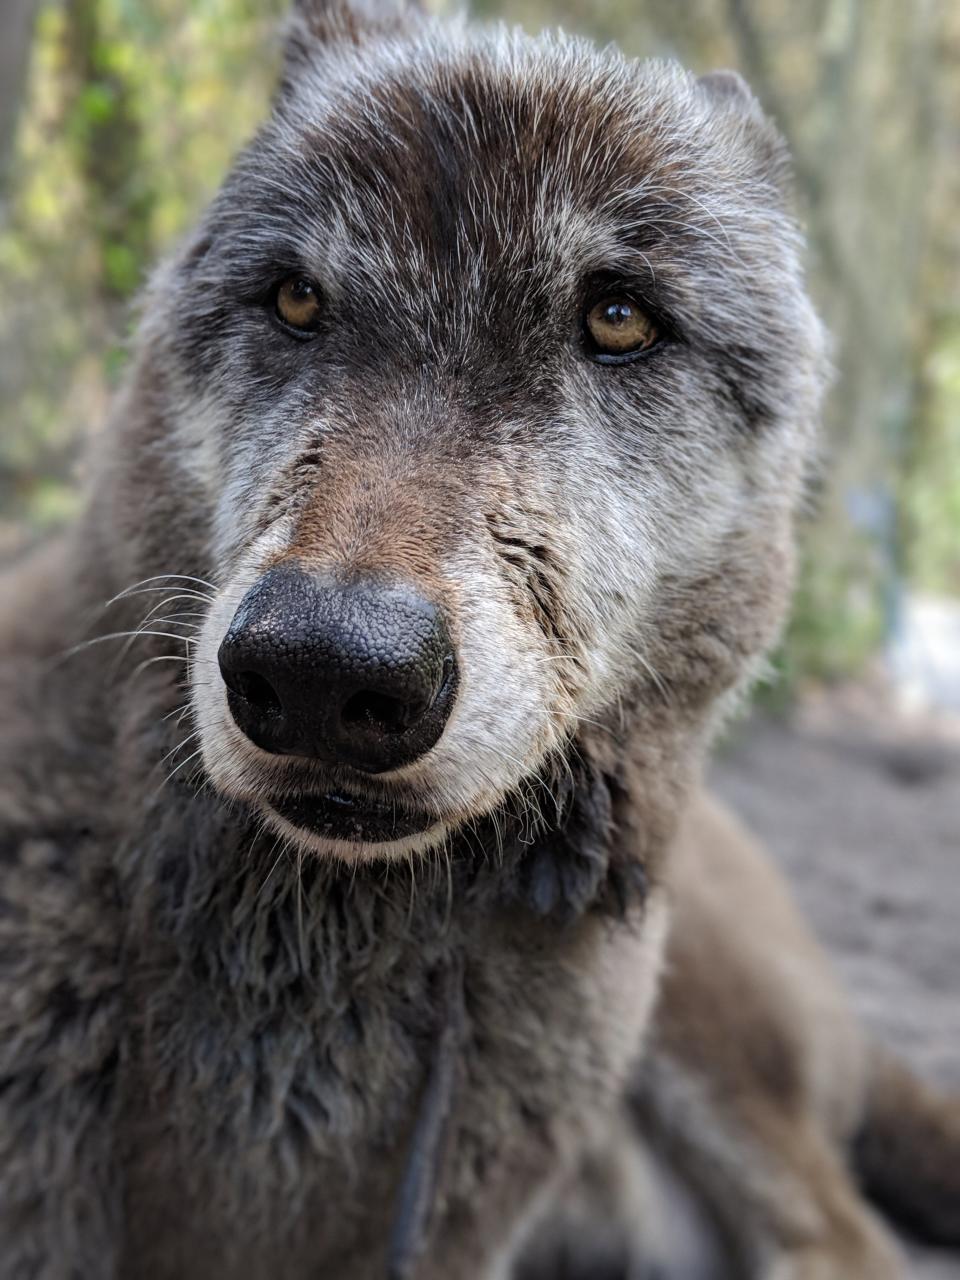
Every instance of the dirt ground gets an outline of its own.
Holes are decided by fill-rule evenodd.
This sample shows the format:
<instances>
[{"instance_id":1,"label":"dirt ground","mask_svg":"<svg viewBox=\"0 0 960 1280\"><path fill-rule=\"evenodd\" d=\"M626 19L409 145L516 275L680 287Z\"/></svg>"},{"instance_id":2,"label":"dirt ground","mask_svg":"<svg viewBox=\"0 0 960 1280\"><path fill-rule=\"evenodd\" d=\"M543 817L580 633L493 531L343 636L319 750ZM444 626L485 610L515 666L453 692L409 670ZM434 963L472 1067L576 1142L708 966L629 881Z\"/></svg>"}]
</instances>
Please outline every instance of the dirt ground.
<instances>
[{"instance_id":1,"label":"dirt ground","mask_svg":"<svg viewBox=\"0 0 960 1280\"><path fill-rule=\"evenodd\" d=\"M875 1034L905 1055L925 1076L960 1090L960 722L941 717L907 718L897 715L883 699L862 693L810 703L789 723L758 719L736 728L713 766L713 785L765 841L792 880L797 896L832 954L860 1012ZM918 1280L960 1280L960 1255L911 1249L911 1276Z\"/></svg>"}]
</instances>

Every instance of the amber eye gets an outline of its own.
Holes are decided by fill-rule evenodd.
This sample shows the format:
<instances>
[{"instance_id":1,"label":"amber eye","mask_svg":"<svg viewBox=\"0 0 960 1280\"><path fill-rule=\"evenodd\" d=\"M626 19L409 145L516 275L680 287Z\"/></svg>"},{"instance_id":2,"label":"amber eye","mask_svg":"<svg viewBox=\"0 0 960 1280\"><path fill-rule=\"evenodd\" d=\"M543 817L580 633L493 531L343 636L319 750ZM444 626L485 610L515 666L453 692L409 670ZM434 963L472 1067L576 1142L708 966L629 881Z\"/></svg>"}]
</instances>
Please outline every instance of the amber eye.
<instances>
[{"instance_id":1,"label":"amber eye","mask_svg":"<svg viewBox=\"0 0 960 1280\"><path fill-rule=\"evenodd\" d=\"M305 276L292 275L284 280L277 290L275 306L277 316L286 326L304 333L311 333L318 327L322 312L319 288Z\"/></svg>"},{"instance_id":2,"label":"amber eye","mask_svg":"<svg viewBox=\"0 0 960 1280\"><path fill-rule=\"evenodd\" d=\"M639 353L655 345L660 335L652 319L629 297L616 295L604 298L589 308L584 319L590 352L600 359L607 358L613 361Z\"/></svg>"}]
</instances>

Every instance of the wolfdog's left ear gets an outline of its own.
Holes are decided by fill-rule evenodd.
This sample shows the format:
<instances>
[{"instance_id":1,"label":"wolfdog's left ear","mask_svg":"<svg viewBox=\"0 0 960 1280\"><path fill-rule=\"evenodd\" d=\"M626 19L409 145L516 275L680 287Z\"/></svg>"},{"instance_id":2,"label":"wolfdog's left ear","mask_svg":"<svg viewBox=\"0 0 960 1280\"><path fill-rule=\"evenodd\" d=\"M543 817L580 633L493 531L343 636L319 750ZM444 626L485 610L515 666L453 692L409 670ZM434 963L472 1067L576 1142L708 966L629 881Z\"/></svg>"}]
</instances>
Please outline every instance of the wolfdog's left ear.
<instances>
[{"instance_id":1,"label":"wolfdog's left ear","mask_svg":"<svg viewBox=\"0 0 960 1280\"><path fill-rule=\"evenodd\" d=\"M789 187L792 174L791 160L788 146L774 123L765 113L760 103L742 76L734 70L718 70L699 77L698 84L718 115L724 115L741 135L746 132L766 176L782 189Z\"/></svg>"},{"instance_id":2,"label":"wolfdog's left ear","mask_svg":"<svg viewBox=\"0 0 960 1280\"><path fill-rule=\"evenodd\" d=\"M358 45L375 35L387 35L401 32L415 22L422 9L418 0L294 0L292 12L289 20L286 59L288 66L309 60L311 51L320 46L342 44Z\"/></svg>"}]
</instances>

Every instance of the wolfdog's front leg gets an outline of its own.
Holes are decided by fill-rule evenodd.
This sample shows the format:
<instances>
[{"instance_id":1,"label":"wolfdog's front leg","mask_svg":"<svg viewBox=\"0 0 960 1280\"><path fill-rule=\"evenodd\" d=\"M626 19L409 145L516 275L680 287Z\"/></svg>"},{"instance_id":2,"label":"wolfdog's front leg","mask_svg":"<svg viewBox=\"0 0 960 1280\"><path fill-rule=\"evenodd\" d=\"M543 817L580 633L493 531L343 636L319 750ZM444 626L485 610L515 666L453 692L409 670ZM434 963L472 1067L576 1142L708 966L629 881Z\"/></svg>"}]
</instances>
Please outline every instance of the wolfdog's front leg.
<instances>
[{"instance_id":1,"label":"wolfdog's front leg","mask_svg":"<svg viewBox=\"0 0 960 1280\"><path fill-rule=\"evenodd\" d=\"M115 1274L120 1198L113 1166L113 1138L118 1050L118 961L109 908L105 908L103 886L83 885L87 850L72 842L38 839L5 840L0 901L0 1277L4 1280L107 1280Z\"/></svg>"}]
</instances>

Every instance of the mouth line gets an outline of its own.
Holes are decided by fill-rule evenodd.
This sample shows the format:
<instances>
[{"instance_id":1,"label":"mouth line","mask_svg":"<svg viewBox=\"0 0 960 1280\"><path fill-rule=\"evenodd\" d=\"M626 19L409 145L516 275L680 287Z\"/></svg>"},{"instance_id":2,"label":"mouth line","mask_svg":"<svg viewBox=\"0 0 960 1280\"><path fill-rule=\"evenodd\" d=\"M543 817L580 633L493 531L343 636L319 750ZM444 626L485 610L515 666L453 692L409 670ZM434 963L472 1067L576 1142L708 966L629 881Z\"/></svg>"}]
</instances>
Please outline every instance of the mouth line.
<instances>
[{"instance_id":1,"label":"mouth line","mask_svg":"<svg viewBox=\"0 0 960 1280\"><path fill-rule=\"evenodd\" d=\"M361 844L389 843L423 833L439 821L436 815L393 803L385 803L355 796L339 789L325 792L290 794L272 794L266 798L269 808L290 824L326 839Z\"/></svg>"}]
</instances>

